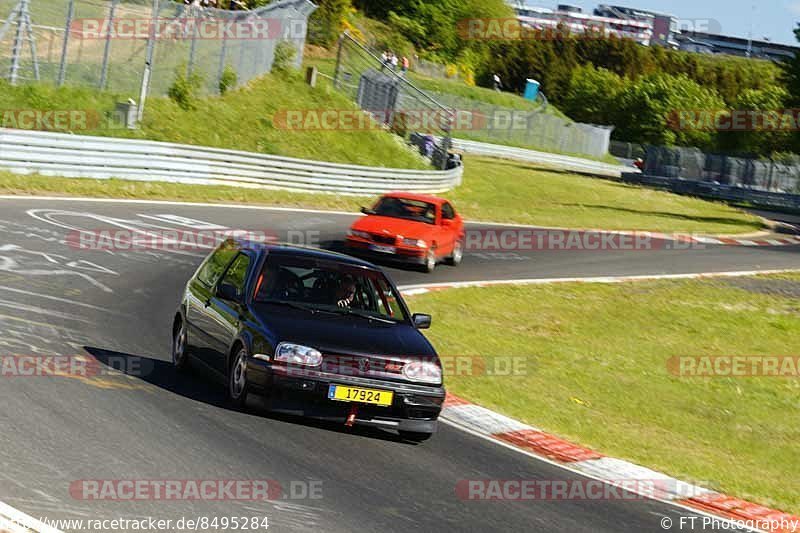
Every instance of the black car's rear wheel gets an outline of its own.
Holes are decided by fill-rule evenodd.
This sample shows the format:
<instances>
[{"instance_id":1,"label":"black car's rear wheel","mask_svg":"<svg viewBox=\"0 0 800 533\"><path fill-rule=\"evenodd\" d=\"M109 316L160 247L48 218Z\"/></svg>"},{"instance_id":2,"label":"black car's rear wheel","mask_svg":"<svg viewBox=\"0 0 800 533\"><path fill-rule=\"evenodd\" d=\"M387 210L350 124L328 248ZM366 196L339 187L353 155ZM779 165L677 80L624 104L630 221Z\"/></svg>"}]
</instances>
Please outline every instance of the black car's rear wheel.
<instances>
[{"instance_id":1,"label":"black car's rear wheel","mask_svg":"<svg viewBox=\"0 0 800 533\"><path fill-rule=\"evenodd\" d=\"M172 362L174 367L179 370L184 370L188 366L187 343L187 331L185 323L181 318L174 327L172 349Z\"/></svg>"},{"instance_id":2,"label":"black car's rear wheel","mask_svg":"<svg viewBox=\"0 0 800 533\"><path fill-rule=\"evenodd\" d=\"M236 407L244 407L248 393L248 386L246 370L247 360L247 353L244 348L240 348L234 358L229 372L228 381L228 398L231 404Z\"/></svg>"},{"instance_id":3,"label":"black car's rear wheel","mask_svg":"<svg viewBox=\"0 0 800 533\"><path fill-rule=\"evenodd\" d=\"M399 430L399 434L402 439L407 441L416 442L422 442L427 440L432 437L432 433L419 432Z\"/></svg>"}]
</instances>

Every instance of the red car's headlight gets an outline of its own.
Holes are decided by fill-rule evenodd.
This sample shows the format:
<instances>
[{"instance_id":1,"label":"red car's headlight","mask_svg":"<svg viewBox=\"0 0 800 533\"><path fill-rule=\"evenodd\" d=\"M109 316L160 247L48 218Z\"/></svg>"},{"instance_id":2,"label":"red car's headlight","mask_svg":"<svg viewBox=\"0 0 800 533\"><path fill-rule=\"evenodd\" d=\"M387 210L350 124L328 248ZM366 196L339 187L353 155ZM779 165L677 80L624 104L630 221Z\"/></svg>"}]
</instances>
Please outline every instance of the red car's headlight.
<instances>
[{"instance_id":1,"label":"red car's headlight","mask_svg":"<svg viewBox=\"0 0 800 533\"><path fill-rule=\"evenodd\" d=\"M427 242L421 239L416 239L404 238L402 241L403 244L409 246L413 246L421 248L427 248Z\"/></svg>"},{"instance_id":2,"label":"red car's headlight","mask_svg":"<svg viewBox=\"0 0 800 533\"><path fill-rule=\"evenodd\" d=\"M371 237L369 233L357 230L350 229L348 232L348 236L352 236L364 239L371 239Z\"/></svg>"}]
</instances>

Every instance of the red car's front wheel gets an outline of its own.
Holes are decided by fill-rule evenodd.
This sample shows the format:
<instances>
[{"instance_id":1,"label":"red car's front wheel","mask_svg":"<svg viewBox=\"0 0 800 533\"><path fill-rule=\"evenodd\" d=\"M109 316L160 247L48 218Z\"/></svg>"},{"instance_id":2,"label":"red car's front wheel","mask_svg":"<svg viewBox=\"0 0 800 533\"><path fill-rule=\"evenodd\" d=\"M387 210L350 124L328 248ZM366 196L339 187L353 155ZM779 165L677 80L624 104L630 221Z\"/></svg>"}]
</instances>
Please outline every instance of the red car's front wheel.
<instances>
[{"instance_id":1,"label":"red car's front wheel","mask_svg":"<svg viewBox=\"0 0 800 533\"><path fill-rule=\"evenodd\" d=\"M428 252L426 254L425 258L425 262L423 266L425 272L429 273L433 272L437 264L437 260L435 251L433 248L429 248Z\"/></svg>"},{"instance_id":2,"label":"red car's front wheel","mask_svg":"<svg viewBox=\"0 0 800 533\"><path fill-rule=\"evenodd\" d=\"M453 251L451 255L448 259L448 264L454 266L458 266L461 262L463 258L463 242L464 241L460 240L455 243Z\"/></svg>"}]
</instances>

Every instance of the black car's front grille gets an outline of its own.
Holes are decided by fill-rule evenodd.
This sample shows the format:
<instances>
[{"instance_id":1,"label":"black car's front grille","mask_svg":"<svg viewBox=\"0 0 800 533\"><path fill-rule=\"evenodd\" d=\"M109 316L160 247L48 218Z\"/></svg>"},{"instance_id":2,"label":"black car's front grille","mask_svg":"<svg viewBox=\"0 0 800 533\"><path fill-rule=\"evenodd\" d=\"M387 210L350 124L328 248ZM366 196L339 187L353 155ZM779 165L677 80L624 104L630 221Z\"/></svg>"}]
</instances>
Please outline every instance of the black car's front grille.
<instances>
[{"instance_id":1,"label":"black car's front grille","mask_svg":"<svg viewBox=\"0 0 800 533\"><path fill-rule=\"evenodd\" d=\"M374 242L384 244L396 244L396 236L389 236L381 234L370 234L371 238Z\"/></svg>"},{"instance_id":2,"label":"black car's front grille","mask_svg":"<svg viewBox=\"0 0 800 533\"><path fill-rule=\"evenodd\" d=\"M350 376L364 376L379 377L382 375L388 374L400 376L404 365L403 361L398 361L372 357L335 354L324 354L322 366L320 370L325 372Z\"/></svg>"}]
</instances>

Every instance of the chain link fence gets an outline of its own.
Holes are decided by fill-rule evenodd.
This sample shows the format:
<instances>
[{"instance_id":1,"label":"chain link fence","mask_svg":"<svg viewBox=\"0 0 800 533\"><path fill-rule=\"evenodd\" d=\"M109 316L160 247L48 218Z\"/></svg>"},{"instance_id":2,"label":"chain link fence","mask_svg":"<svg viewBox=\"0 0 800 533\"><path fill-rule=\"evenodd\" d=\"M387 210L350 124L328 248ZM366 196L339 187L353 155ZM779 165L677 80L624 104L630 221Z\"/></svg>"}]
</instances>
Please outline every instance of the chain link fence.
<instances>
[{"instance_id":1,"label":"chain link fence","mask_svg":"<svg viewBox=\"0 0 800 533\"><path fill-rule=\"evenodd\" d=\"M391 61L377 55L346 33L340 37L337 53L337 60L333 82L335 89L345 94L371 115L375 121L401 136L408 139L419 148L420 153L429 158L436 167L443 169L454 163L450 151L454 111L411 83L406 77L406 73L400 65L393 65Z\"/></svg>"},{"instance_id":2,"label":"chain link fence","mask_svg":"<svg viewBox=\"0 0 800 533\"><path fill-rule=\"evenodd\" d=\"M412 142L418 142L427 147L422 149L425 155L433 154L437 166L445 160L436 159L449 150L451 137L586 157L601 158L607 156L612 128L572 122L547 110L546 99L536 110L513 109L451 94L420 90L406 78L406 72L368 49L348 34L344 34L340 40L334 82L336 88L346 93L364 109L370 112L394 132L403 135L413 132ZM436 143L436 138L442 138L442 144Z\"/></svg>"},{"instance_id":3,"label":"chain link fence","mask_svg":"<svg viewBox=\"0 0 800 533\"><path fill-rule=\"evenodd\" d=\"M514 109L454 95L433 92L432 95L438 100L456 110L456 118L452 135L457 138L571 155L601 158L608 154L610 137L613 128L577 123L561 117L548 110L547 101L540 92L539 107L535 109Z\"/></svg>"},{"instance_id":4,"label":"chain link fence","mask_svg":"<svg viewBox=\"0 0 800 533\"><path fill-rule=\"evenodd\" d=\"M779 160L745 158L714 154L707 154L696 148L676 147L663 147L649 146L646 152L643 173L648 175L676 179L704 182L759 191L786 194L800 194L800 156L788 156Z\"/></svg>"},{"instance_id":5,"label":"chain link fence","mask_svg":"<svg viewBox=\"0 0 800 533\"><path fill-rule=\"evenodd\" d=\"M202 87L208 93L219 93L222 77L235 75L236 84L240 85L271 70L278 44L285 41L295 49L294 60L300 67L307 28L307 18L316 7L308 0L280 0L260 9L248 11L231 11L202 7L198 1L187 4L165 0L0 0L0 76L15 84L39 81L61 85L80 86L104 89L135 99L147 94L165 95L179 73L200 78Z\"/></svg>"},{"instance_id":6,"label":"chain link fence","mask_svg":"<svg viewBox=\"0 0 800 533\"><path fill-rule=\"evenodd\" d=\"M609 148L609 153L616 157L631 160L640 159L644 159L646 151L646 147L642 144L611 140Z\"/></svg>"},{"instance_id":7,"label":"chain link fence","mask_svg":"<svg viewBox=\"0 0 800 533\"><path fill-rule=\"evenodd\" d=\"M456 67L453 66L449 67L446 65L429 61L419 58L414 58L411 67L414 72L431 78L448 79L459 79L460 75Z\"/></svg>"}]
</instances>

